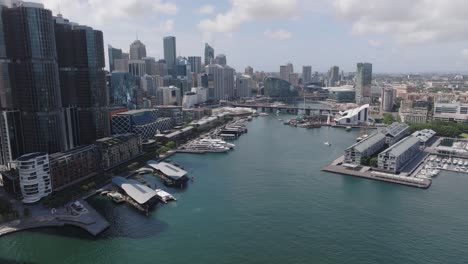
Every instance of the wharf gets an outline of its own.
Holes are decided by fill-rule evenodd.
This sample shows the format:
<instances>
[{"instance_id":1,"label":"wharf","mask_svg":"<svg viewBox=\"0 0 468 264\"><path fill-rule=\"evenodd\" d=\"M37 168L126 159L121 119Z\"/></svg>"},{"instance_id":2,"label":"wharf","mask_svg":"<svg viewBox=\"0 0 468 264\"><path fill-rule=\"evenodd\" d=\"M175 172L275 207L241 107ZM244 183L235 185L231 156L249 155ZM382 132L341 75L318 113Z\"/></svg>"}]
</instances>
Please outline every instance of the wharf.
<instances>
[{"instance_id":1,"label":"wharf","mask_svg":"<svg viewBox=\"0 0 468 264\"><path fill-rule=\"evenodd\" d=\"M430 187L432 181L428 179L418 179L411 177L393 175L386 173L376 172L372 171L370 167L360 166L359 170L347 168L340 165L345 157L341 156L330 164L322 169L322 171L330 172L345 175L364 178L381 181L404 185L413 187L422 188L426 189Z\"/></svg>"}]
</instances>

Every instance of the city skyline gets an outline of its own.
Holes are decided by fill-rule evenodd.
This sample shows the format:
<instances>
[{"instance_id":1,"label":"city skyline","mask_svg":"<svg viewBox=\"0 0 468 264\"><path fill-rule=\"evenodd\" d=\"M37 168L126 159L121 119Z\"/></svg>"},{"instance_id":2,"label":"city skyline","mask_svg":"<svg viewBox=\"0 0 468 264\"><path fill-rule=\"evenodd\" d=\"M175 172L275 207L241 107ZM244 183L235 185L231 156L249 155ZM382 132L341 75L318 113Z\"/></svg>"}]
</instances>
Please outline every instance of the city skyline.
<instances>
[{"instance_id":1,"label":"city skyline","mask_svg":"<svg viewBox=\"0 0 468 264\"><path fill-rule=\"evenodd\" d=\"M463 20L458 19L462 15L456 10L462 10L465 4L461 1L435 1L423 3L425 9L432 10L437 8L438 12L418 14L417 3L407 4L400 1L394 5L386 1L370 1L366 7L352 1L333 0L330 4L323 1L311 2L300 0L254 1L238 0L218 2L205 0L194 3L182 1L138 1L138 3L119 1L112 1L113 10L106 10L110 3L106 1L92 2L77 2L66 0L33 0L42 3L56 15L59 11L67 18L103 31L105 43L128 52L129 45L137 38L147 46L148 55L157 59L163 58L163 36L174 36L178 39L177 56L203 56L205 41L215 48L216 54L226 54L232 67L239 71L250 65L256 70L271 72L279 72L279 66L291 61L297 68L311 64L313 71L325 72L335 64L346 72L354 72L356 63L363 61L373 62L375 73L468 72L468 45L464 39ZM435 26L430 26L437 21L442 22Z\"/></svg>"}]
</instances>

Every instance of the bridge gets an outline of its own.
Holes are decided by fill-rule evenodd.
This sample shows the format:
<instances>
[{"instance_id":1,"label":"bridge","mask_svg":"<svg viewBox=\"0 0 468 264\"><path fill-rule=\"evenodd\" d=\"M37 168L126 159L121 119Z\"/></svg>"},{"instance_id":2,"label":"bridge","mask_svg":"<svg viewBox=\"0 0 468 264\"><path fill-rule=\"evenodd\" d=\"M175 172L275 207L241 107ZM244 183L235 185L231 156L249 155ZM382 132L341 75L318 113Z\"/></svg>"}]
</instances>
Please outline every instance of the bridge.
<instances>
[{"instance_id":1,"label":"bridge","mask_svg":"<svg viewBox=\"0 0 468 264\"><path fill-rule=\"evenodd\" d=\"M289 114L293 114L297 115L300 111L304 111L304 107L285 105L260 104L258 104L236 103L232 105L235 107L241 107L250 108L264 112L275 112L278 110L282 112L285 112ZM305 106L305 115L326 115L330 114L334 115L340 112L338 110L332 109L327 106L321 105L315 106Z\"/></svg>"}]
</instances>

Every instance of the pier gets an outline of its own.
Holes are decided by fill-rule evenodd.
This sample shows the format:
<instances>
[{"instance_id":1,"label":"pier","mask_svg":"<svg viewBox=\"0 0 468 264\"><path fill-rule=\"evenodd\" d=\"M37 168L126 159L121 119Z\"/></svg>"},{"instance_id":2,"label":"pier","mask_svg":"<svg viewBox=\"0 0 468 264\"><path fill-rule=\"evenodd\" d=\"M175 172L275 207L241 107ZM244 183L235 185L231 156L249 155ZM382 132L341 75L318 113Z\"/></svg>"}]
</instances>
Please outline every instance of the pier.
<instances>
[{"instance_id":1,"label":"pier","mask_svg":"<svg viewBox=\"0 0 468 264\"><path fill-rule=\"evenodd\" d=\"M430 179L422 179L413 177L403 176L396 175L377 171L373 171L370 167L362 166L357 166L353 168L348 168L341 165L344 159L344 156L341 156L330 164L322 169L322 171L330 172L345 175L363 178L382 181L387 182L425 189L429 188L432 182Z\"/></svg>"}]
</instances>

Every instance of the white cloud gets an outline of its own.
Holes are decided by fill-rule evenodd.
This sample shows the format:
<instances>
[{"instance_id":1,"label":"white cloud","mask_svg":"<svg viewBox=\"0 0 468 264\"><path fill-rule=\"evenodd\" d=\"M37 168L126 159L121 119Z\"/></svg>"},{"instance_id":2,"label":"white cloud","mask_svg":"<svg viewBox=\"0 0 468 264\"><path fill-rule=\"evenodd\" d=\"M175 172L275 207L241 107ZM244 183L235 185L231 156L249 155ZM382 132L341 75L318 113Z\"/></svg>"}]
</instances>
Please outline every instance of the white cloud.
<instances>
[{"instance_id":1,"label":"white cloud","mask_svg":"<svg viewBox=\"0 0 468 264\"><path fill-rule=\"evenodd\" d=\"M468 59L468 47L467 49L463 49L462 52L461 52L464 59Z\"/></svg>"},{"instance_id":2,"label":"white cloud","mask_svg":"<svg viewBox=\"0 0 468 264\"><path fill-rule=\"evenodd\" d=\"M369 45L375 48L381 47L382 46L382 42L378 40L374 40L372 39L368 41Z\"/></svg>"},{"instance_id":3,"label":"white cloud","mask_svg":"<svg viewBox=\"0 0 468 264\"><path fill-rule=\"evenodd\" d=\"M280 18L289 18L297 13L298 0L231 0L231 8L225 13L218 14L215 18L202 20L198 25L199 29L203 31L223 33L231 32L247 22L255 20L266 20Z\"/></svg>"},{"instance_id":4,"label":"white cloud","mask_svg":"<svg viewBox=\"0 0 468 264\"><path fill-rule=\"evenodd\" d=\"M274 31L268 30L264 32L264 35L268 37L269 38L277 40L284 40L291 39L292 37L292 33L284 30L283 29L279 29Z\"/></svg>"},{"instance_id":5,"label":"white cloud","mask_svg":"<svg viewBox=\"0 0 468 264\"><path fill-rule=\"evenodd\" d=\"M468 7L468 1L464 0L414 0L410 1L406 0L333 0L332 5L336 12L337 16L352 23L352 31L357 34L388 34L394 38L398 43L422 43L442 41L459 41L468 39L468 17L467 13Z\"/></svg>"},{"instance_id":6,"label":"white cloud","mask_svg":"<svg viewBox=\"0 0 468 264\"><path fill-rule=\"evenodd\" d=\"M205 5L196 10L196 13L203 15L206 15L214 13L215 9L216 8L212 5Z\"/></svg>"},{"instance_id":7,"label":"white cloud","mask_svg":"<svg viewBox=\"0 0 468 264\"><path fill-rule=\"evenodd\" d=\"M174 29L174 20L170 19L169 19L165 21L160 23L159 27L157 27L156 31L161 33L165 33L172 32Z\"/></svg>"},{"instance_id":8,"label":"white cloud","mask_svg":"<svg viewBox=\"0 0 468 264\"><path fill-rule=\"evenodd\" d=\"M44 4L46 8L51 9L57 14L59 5L64 16L80 23L87 24L94 26L99 26L107 24L111 24L115 22L119 22L123 19L128 20L132 20L144 17L149 16L155 13L166 15L175 15L178 11L177 5L172 2L165 0L88 0L84 1L76 0L34 0Z\"/></svg>"}]
</instances>

